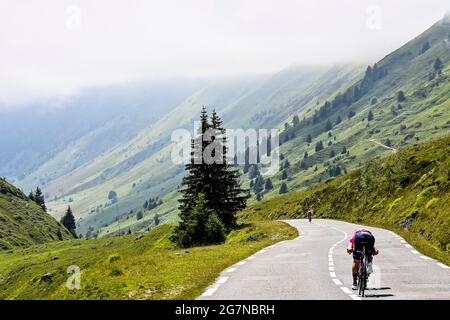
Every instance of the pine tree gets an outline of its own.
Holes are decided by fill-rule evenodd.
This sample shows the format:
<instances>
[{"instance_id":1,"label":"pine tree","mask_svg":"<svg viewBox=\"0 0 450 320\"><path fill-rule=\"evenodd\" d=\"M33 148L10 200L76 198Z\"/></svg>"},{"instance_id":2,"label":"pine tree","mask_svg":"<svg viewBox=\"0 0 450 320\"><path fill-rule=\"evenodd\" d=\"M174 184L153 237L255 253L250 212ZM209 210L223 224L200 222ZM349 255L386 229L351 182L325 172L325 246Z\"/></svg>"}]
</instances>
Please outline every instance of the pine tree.
<instances>
[{"instance_id":1,"label":"pine tree","mask_svg":"<svg viewBox=\"0 0 450 320\"><path fill-rule=\"evenodd\" d=\"M397 94L397 100L398 102L402 102L406 99L405 95L403 91L399 91Z\"/></svg>"},{"instance_id":2,"label":"pine tree","mask_svg":"<svg viewBox=\"0 0 450 320\"><path fill-rule=\"evenodd\" d=\"M283 182L280 187L279 193L282 194L287 193L288 191L288 189L286 183Z\"/></svg>"},{"instance_id":3,"label":"pine tree","mask_svg":"<svg viewBox=\"0 0 450 320\"><path fill-rule=\"evenodd\" d=\"M45 203L45 199L43 194L40 188L38 186L34 194L34 200L46 213L47 211L46 205Z\"/></svg>"},{"instance_id":4,"label":"pine tree","mask_svg":"<svg viewBox=\"0 0 450 320\"><path fill-rule=\"evenodd\" d=\"M330 131L332 128L332 124L330 120L328 119L325 126L325 130L323 131L327 132L325 131Z\"/></svg>"},{"instance_id":5,"label":"pine tree","mask_svg":"<svg viewBox=\"0 0 450 320\"><path fill-rule=\"evenodd\" d=\"M153 219L154 221L154 225L157 226L159 225L160 221L160 219L158 213L156 213Z\"/></svg>"},{"instance_id":6,"label":"pine tree","mask_svg":"<svg viewBox=\"0 0 450 320\"><path fill-rule=\"evenodd\" d=\"M426 52L430 47L429 42L427 41L422 44L421 52L422 54Z\"/></svg>"},{"instance_id":7,"label":"pine tree","mask_svg":"<svg viewBox=\"0 0 450 320\"><path fill-rule=\"evenodd\" d=\"M299 125L300 122L299 119L298 115L294 115L293 120L293 126L295 126Z\"/></svg>"},{"instance_id":8,"label":"pine tree","mask_svg":"<svg viewBox=\"0 0 450 320\"><path fill-rule=\"evenodd\" d=\"M287 158L284 163L284 168L289 168L290 167L290 163Z\"/></svg>"},{"instance_id":9,"label":"pine tree","mask_svg":"<svg viewBox=\"0 0 450 320\"><path fill-rule=\"evenodd\" d=\"M282 174L281 179L284 180L288 178L288 174L286 169L285 168L282 172Z\"/></svg>"},{"instance_id":10,"label":"pine tree","mask_svg":"<svg viewBox=\"0 0 450 320\"><path fill-rule=\"evenodd\" d=\"M305 140L307 143L311 143L312 142L312 138L310 134L308 134Z\"/></svg>"},{"instance_id":11,"label":"pine tree","mask_svg":"<svg viewBox=\"0 0 450 320\"><path fill-rule=\"evenodd\" d=\"M308 153L306 150L304 154L304 159L308 158Z\"/></svg>"},{"instance_id":12,"label":"pine tree","mask_svg":"<svg viewBox=\"0 0 450 320\"><path fill-rule=\"evenodd\" d=\"M441 58L436 58L436 60L434 62L433 67L436 72L440 73L442 69L443 64L441 60L439 59Z\"/></svg>"},{"instance_id":13,"label":"pine tree","mask_svg":"<svg viewBox=\"0 0 450 320\"><path fill-rule=\"evenodd\" d=\"M273 189L273 185L271 179L269 178L267 178L265 182L265 190L268 191Z\"/></svg>"},{"instance_id":14,"label":"pine tree","mask_svg":"<svg viewBox=\"0 0 450 320\"><path fill-rule=\"evenodd\" d=\"M60 221L69 232L76 238L76 223L70 206L68 206L68 207L65 214Z\"/></svg>"},{"instance_id":15,"label":"pine tree","mask_svg":"<svg viewBox=\"0 0 450 320\"><path fill-rule=\"evenodd\" d=\"M203 107L200 118L201 125L198 129L198 135L191 141L191 161L185 167L188 174L183 178L181 191L182 196L179 202L180 218L181 222L174 232L173 239L176 243L184 246L189 244L180 238L191 237L189 234L197 227L191 225L193 224L200 223L198 219L192 216L194 208L198 207L198 201L202 201L201 205L211 214L215 214L227 233L236 226L236 212L245 208L248 194L240 185L240 174L238 170L227 163L227 150L225 146L225 130L222 126L222 122L214 111L210 121L205 107ZM213 163L206 163L202 157L209 144L213 144L218 147L211 152L212 159L220 160ZM203 138L207 130L213 130L214 134L210 142ZM218 228L219 228L213 216L211 222ZM191 244L196 243L197 238L193 236Z\"/></svg>"},{"instance_id":16,"label":"pine tree","mask_svg":"<svg viewBox=\"0 0 450 320\"><path fill-rule=\"evenodd\" d=\"M260 174L255 180L254 186L253 187L255 194L257 194L263 191L264 185L264 180L262 176Z\"/></svg>"},{"instance_id":17,"label":"pine tree","mask_svg":"<svg viewBox=\"0 0 450 320\"><path fill-rule=\"evenodd\" d=\"M35 202L36 200L35 201L35 196L32 190L29 194L28 198L30 199L30 200Z\"/></svg>"},{"instance_id":18,"label":"pine tree","mask_svg":"<svg viewBox=\"0 0 450 320\"><path fill-rule=\"evenodd\" d=\"M255 164L253 165L251 165L251 166L248 173L249 179L253 179L257 177L259 175L260 175L259 169L257 165Z\"/></svg>"},{"instance_id":19,"label":"pine tree","mask_svg":"<svg viewBox=\"0 0 450 320\"><path fill-rule=\"evenodd\" d=\"M317 152L323 149L324 148L323 143L324 142L320 141L316 143L315 150Z\"/></svg>"},{"instance_id":20,"label":"pine tree","mask_svg":"<svg viewBox=\"0 0 450 320\"><path fill-rule=\"evenodd\" d=\"M351 109L348 113L348 118L351 119L354 115L355 117L355 112L352 110Z\"/></svg>"},{"instance_id":21,"label":"pine tree","mask_svg":"<svg viewBox=\"0 0 450 320\"><path fill-rule=\"evenodd\" d=\"M189 212L185 212L181 218L182 218L179 224L175 229L175 231L170 239L182 247L187 247L195 245L203 245L223 242L225 239L225 228L218 216L209 206L203 194L199 193L195 199L193 208Z\"/></svg>"},{"instance_id":22,"label":"pine tree","mask_svg":"<svg viewBox=\"0 0 450 320\"><path fill-rule=\"evenodd\" d=\"M373 112L370 110L368 114L367 119L368 121L372 121L374 118Z\"/></svg>"}]
</instances>

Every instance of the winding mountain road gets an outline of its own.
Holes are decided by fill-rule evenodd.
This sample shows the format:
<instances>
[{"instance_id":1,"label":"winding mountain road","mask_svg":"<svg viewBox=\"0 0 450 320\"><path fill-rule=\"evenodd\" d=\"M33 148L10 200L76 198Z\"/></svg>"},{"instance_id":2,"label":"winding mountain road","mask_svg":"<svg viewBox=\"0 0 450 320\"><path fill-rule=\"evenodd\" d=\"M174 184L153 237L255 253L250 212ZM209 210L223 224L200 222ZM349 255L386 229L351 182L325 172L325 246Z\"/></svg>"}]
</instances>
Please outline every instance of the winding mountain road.
<instances>
[{"instance_id":1,"label":"winding mountain road","mask_svg":"<svg viewBox=\"0 0 450 320\"><path fill-rule=\"evenodd\" d=\"M347 241L351 234L362 226L340 221L315 219L310 223L306 220L291 220L285 221L299 230L300 236L294 240L284 241L264 249L225 270L209 288L197 299L230 300L245 299L249 300L278 299L293 299L297 300L312 299L378 299L450 299L450 267L421 254L404 240L393 232L383 229L368 227L376 238L376 245L380 250L380 254L374 258L374 273L370 276L366 297L361 298L351 288L351 258L346 252Z\"/></svg>"}]
</instances>

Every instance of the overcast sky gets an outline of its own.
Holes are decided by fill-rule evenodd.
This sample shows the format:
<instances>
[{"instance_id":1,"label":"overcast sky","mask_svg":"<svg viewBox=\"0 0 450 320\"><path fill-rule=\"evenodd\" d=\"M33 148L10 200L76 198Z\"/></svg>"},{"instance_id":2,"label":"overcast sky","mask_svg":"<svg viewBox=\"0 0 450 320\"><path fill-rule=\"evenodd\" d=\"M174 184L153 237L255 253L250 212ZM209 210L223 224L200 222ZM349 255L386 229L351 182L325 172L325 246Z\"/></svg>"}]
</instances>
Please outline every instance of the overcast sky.
<instances>
[{"instance_id":1,"label":"overcast sky","mask_svg":"<svg viewBox=\"0 0 450 320\"><path fill-rule=\"evenodd\" d=\"M274 72L292 64L327 64L341 62L367 63L375 61L419 34L438 20L450 9L450 0L384 0L376 1L354 0L179 0L33 0L26 1L0 0L0 106L28 103L39 98L74 94L82 87L131 81L150 77L195 76L216 76Z\"/></svg>"}]
</instances>

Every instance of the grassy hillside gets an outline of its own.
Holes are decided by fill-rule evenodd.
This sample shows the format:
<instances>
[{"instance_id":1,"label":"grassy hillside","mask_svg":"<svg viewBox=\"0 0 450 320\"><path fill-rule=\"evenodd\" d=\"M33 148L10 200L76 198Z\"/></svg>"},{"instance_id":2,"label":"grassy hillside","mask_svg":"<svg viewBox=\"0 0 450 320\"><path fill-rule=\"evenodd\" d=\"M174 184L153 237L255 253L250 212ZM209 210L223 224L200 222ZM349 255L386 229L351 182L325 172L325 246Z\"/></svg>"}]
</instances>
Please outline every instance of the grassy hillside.
<instances>
[{"instance_id":1,"label":"grassy hillside","mask_svg":"<svg viewBox=\"0 0 450 320\"><path fill-rule=\"evenodd\" d=\"M450 264L450 136L430 143L414 145L405 148L383 160L371 160L360 169L343 176L328 180L303 191L293 192L255 205L240 213L241 219L252 220L295 218L304 217L309 206L314 206L316 217L338 219L391 229L402 235L423 252Z\"/></svg>"},{"instance_id":2,"label":"grassy hillside","mask_svg":"<svg viewBox=\"0 0 450 320\"><path fill-rule=\"evenodd\" d=\"M69 232L58 222L51 216L45 212L37 205L31 201L19 190L7 182L2 178L0 178L0 250L13 249L11 248L23 247L58 240L63 240L72 238Z\"/></svg>"},{"instance_id":3,"label":"grassy hillside","mask_svg":"<svg viewBox=\"0 0 450 320\"><path fill-rule=\"evenodd\" d=\"M409 144L436 139L448 135L450 124L450 55L448 34L449 22L442 19L425 32L390 54L366 71L356 75L345 68L324 74L312 76L314 85L310 87L294 76L287 70L272 78L261 86L261 90L254 90L218 111L225 111L224 118L229 128L235 123L248 127L252 126L279 127L282 132L280 139L282 143L280 150L284 157L283 165L288 177L283 177L282 169L271 178L274 188L259 193L264 200L278 196L281 184L285 182L289 191L295 191L358 168L372 157L386 157L396 150ZM129 216L124 215L118 222L105 228L107 232L120 229L120 225L131 225ZM175 198L169 194L166 205L176 208ZM256 184L247 173L243 178L244 185ZM433 65L438 57L443 64L438 71ZM252 192L250 203L256 203L256 193ZM316 144L321 141L324 149L316 151ZM404 92L405 99L398 99L398 91ZM293 115L298 115L299 122L294 125ZM423 51L424 43L428 43L428 49ZM150 219L154 213L147 215ZM128 199L133 197L130 192Z\"/></svg>"},{"instance_id":4,"label":"grassy hillside","mask_svg":"<svg viewBox=\"0 0 450 320\"><path fill-rule=\"evenodd\" d=\"M141 236L134 235L84 240L74 240L47 244L10 252L0 252L0 299L192 299L200 295L207 286L213 283L222 270L257 251L261 248L282 240L294 238L298 235L296 230L284 223L267 221L247 224L229 235L225 244L221 245L190 248L189 250L175 248L168 238L172 230L172 225L163 225ZM81 288L77 290L70 290L65 286L69 275L65 272L70 265L77 265L81 271Z\"/></svg>"},{"instance_id":5,"label":"grassy hillside","mask_svg":"<svg viewBox=\"0 0 450 320\"><path fill-rule=\"evenodd\" d=\"M223 117L228 127L238 127L245 124L246 128L267 125L271 118L276 123L290 114L321 94L328 94L350 79L354 79L359 69L352 66L337 66L332 68L290 68L270 77L247 77L235 79L221 79L197 92L158 122L141 131L138 135L125 144L121 144L98 157L93 161L77 169L50 182L44 189L50 196L57 195L58 200L49 204L53 214L58 215L70 199L79 223L81 232L85 233L90 226L97 229L116 222L117 218L123 221L119 224L129 225L134 214L129 215L130 210L139 211L147 198L156 196L166 198L166 207L158 211L164 222L171 221L176 212L176 202L171 194L177 188L184 173L183 167L176 166L171 162L170 155L171 151L170 138L172 131L178 128L184 128L192 131L193 121L197 119L201 105L213 106ZM106 197L110 190L115 190L118 194L118 202L111 205ZM150 211L146 216L151 218L154 213ZM119 228L107 227L117 231Z\"/></svg>"},{"instance_id":6,"label":"grassy hillside","mask_svg":"<svg viewBox=\"0 0 450 320\"><path fill-rule=\"evenodd\" d=\"M422 34L387 56L376 64L378 75L374 77L373 65L372 70L362 73L355 81L347 83L318 103L309 103L298 112L285 119L279 128L283 130L280 139L282 143L280 148L281 152L289 162L286 179L282 179L282 170L271 179L275 189L262 192L263 198L268 199L278 196L281 183L286 182L289 191L298 190L359 167L370 158L388 156L396 149L411 144L440 138L448 135L450 127L450 44L449 34L450 23L444 19L438 22ZM433 65L438 57L443 65L438 72ZM300 121L297 125L293 125L292 116L297 115ZM321 140L324 148L318 152L315 147ZM399 102L398 91L404 92L405 99ZM424 53L422 48L426 42L430 46ZM369 120L369 112L373 116ZM284 129L286 123L288 127Z\"/></svg>"}]
</instances>

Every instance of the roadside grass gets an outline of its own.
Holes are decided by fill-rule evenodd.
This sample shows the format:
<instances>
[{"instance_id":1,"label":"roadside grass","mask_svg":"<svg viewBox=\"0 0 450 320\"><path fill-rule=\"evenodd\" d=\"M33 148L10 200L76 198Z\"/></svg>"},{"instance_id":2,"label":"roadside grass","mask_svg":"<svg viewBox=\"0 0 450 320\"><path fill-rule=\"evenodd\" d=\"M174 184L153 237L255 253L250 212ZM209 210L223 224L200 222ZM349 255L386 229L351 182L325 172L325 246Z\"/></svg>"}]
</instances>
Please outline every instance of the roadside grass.
<instances>
[{"instance_id":1,"label":"roadside grass","mask_svg":"<svg viewBox=\"0 0 450 320\"><path fill-rule=\"evenodd\" d=\"M267 246L280 241L294 238L298 236L297 230L282 222L272 221L242 223L240 228L230 233L225 244L184 249L176 248L169 240L173 225L162 225L145 234L91 239L82 239L50 243L33 247L0 253L0 299L193 299L200 295L208 285L212 284L218 275L226 268ZM81 271L81 289L70 290L65 286L69 275L66 269L72 265L78 266Z\"/></svg>"}]
</instances>

